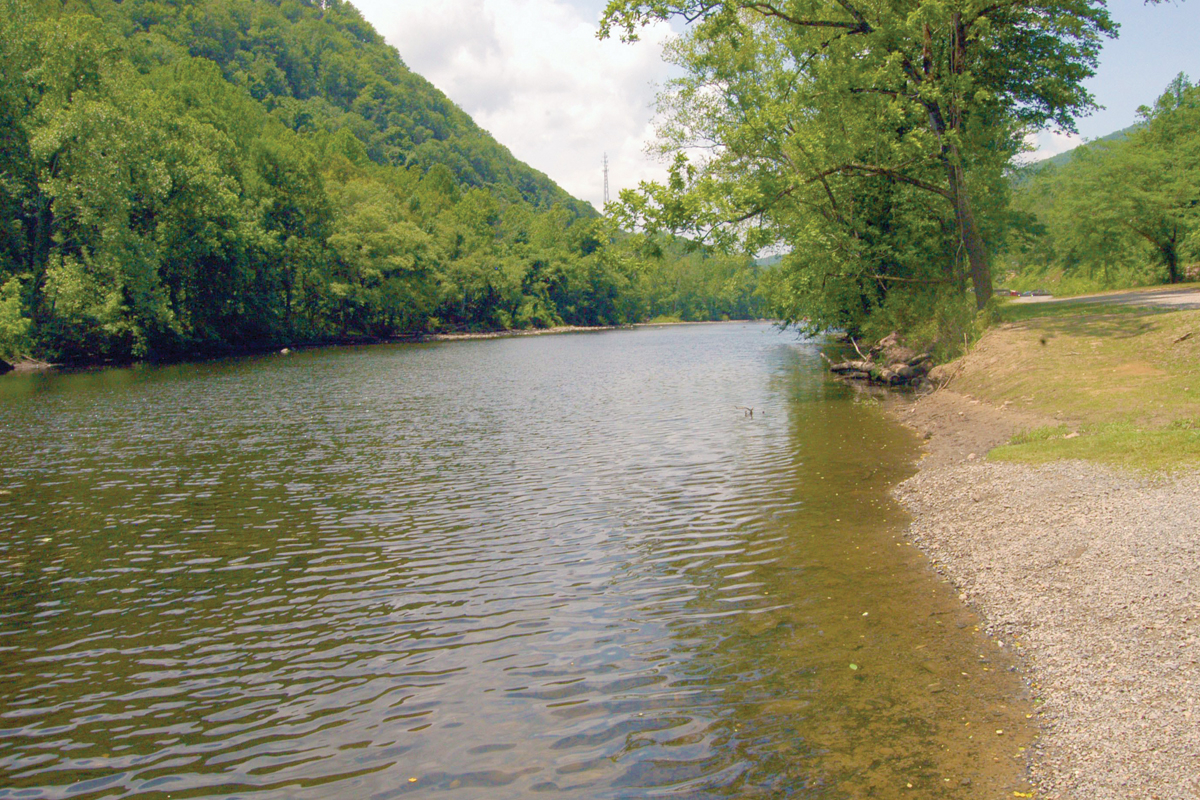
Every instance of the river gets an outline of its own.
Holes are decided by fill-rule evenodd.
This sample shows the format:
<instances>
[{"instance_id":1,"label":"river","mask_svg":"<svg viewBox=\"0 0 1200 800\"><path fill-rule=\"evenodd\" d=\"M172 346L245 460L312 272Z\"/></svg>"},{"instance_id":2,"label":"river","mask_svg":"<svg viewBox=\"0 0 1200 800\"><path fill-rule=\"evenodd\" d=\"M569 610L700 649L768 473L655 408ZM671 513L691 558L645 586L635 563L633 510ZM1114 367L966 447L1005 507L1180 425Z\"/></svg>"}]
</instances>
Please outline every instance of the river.
<instances>
[{"instance_id":1,"label":"river","mask_svg":"<svg viewBox=\"0 0 1200 800\"><path fill-rule=\"evenodd\" d=\"M1032 741L1020 681L957 599L902 536L905 518L886 490L910 473L918 442L873 404L824 376L815 345L765 324L725 323L494 340L327 349L198 364L0 378L0 798L240 796L292 798L997 797L1025 789L1023 749Z\"/></svg>"}]
</instances>

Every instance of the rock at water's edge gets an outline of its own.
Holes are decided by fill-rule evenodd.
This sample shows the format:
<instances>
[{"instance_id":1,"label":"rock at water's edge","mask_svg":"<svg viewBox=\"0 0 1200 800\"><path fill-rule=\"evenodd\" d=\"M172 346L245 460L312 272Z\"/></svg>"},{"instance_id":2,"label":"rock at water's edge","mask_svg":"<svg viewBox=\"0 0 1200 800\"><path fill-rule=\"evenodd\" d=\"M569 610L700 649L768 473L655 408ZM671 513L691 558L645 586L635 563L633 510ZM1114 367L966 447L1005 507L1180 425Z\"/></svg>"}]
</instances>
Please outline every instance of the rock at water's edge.
<instances>
[{"instance_id":1,"label":"rock at water's edge","mask_svg":"<svg viewBox=\"0 0 1200 800\"><path fill-rule=\"evenodd\" d=\"M10 364L4 360L0 358L0 375L8 373L14 369L13 365Z\"/></svg>"},{"instance_id":2,"label":"rock at water's edge","mask_svg":"<svg viewBox=\"0 0 1200 800\"><path fill-rule=\"evenodd\" d=\"M829 363L830 371L852 380L861 380L893 386L907 385L918 386L922 383L932 367L932 357L927 352L911 356L906 359L892 362L878 363L870 358L854 361L847 361L839 363Z\"/></svg>"}]
</instances>

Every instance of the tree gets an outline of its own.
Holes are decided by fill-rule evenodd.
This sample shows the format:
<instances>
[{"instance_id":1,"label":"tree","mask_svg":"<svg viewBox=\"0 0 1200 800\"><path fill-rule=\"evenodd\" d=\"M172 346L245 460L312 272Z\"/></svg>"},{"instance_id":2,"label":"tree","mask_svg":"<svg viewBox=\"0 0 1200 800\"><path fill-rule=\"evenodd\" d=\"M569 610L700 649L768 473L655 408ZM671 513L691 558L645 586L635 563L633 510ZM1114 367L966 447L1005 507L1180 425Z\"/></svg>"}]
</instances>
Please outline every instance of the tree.
<instances>
[{"instance_id":1,"label":"tree","mask_svg":"<svg viewBox=\"0 0 1200 800\"><path fill-rule=\"evenodd\" d=\"M1152 107L1141 107L1142 124L1123 139L1096 142L1076 149L1070 161L1058 169L1037 174L1021 188L1019 205L1040 224L1039 235L1025 238L1026 247L1070 277L1084 276L1105 286L1165 279L1172 284L1184 279L1182 263L1190 246L1191 235L1200 219L1200 91L1182 74L1173 80Z\"/></svg>"},{"instance_id":2,"label":"tree","mask_svg":"<svg viewBox=\"0 0 1200 800\"><path fill-rule=\"evenodd\" d=\"M373 333L388 334L403 330L417 330L423 327L430 310L431 300L426 282L431 238L402 216L400 199L379 182L355 180L338 191L339 223L329 238L329 244L337 255L339 263L340 302L347 304L356 296L366 319L359 325ZM345 310L340 313L344 320L351 311Z\"/></svg>"},{"instance_id":3,"label":"tree","mask_svg":"<svg viewBox=\"0 0 1200 800\"><path fill-rule=\"evenodd\" d=\"M1166 270L1168 282L1179 283L1183 277L1180 267L1181 250L1200 217L1200 87L1192 86L1186 75L1181 72L1168 86L1153 108L1140 108L1139 113L1147 124L1144 129L1135 133L1121 150L1124 162L1117 165L1122 185L1117 191L1125 203L1122 216L1124 223L1153 247Z\"/></svg>"},{"instance_id":4,"label":"tree","mask_svg":"<svg viewBox=\"0 0 1200 800\"><path fill-rule=\"evenodd\" d=\"M1092 74L1101 38L1114 30L1103 3L1096 0L1042 0L1030 3L1007 0L891 0L870 5L854 0L611 0L602 19L602 36L617 28L629 39L648 22L680 17L692 26L671 53L686 73L663 99L662 143L667 150L705 152L698 169L680 159L669 186L647 186L634 215L711 232L715 226L735 224L742 241L754 247L780 238L793 247L819 245L827 256L863 259L863 226L878 222L859 216L863 193L892 192L918 228L938 227L940 212L918 196L934 197L952 220L953 251L965 253L977 307L982 308L992 293L985 222L979 221L977 197L996 184L1024 129L1053 125L1072 131L1075 114L1093 107L1082 80ZM944 266L940 280L961 282L955 256ZM928 279L880 272L881 282Z\"/></svg>"}]
</instances>

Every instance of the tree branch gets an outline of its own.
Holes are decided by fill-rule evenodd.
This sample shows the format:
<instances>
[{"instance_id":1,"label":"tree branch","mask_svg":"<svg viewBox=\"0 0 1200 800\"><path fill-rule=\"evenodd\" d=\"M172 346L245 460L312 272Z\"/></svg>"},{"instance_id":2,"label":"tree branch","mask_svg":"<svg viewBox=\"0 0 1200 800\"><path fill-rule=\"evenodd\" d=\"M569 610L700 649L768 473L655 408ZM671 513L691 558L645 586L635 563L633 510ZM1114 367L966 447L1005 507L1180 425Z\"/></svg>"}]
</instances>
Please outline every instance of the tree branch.
<instances>
[{"instance_id":1,"label":"tree branch","mask_svg":"<svg viewBox=\"0 0 1200 800\"><path fill-rule=\"evenodd\" d=\"M778 18L793 25L800 27L839 28L853 31L858 29L860 25L856 23L822 20L805 20L792 16L765 2L747 2L742 5L744 9L753 11L763 16Z\"/></svg>"},{"instance_id":2,"label":"tree branch","mask_svg":"<svg viewBox=\"0 0 1200 800\"><path fill-rule=\"evenodd\" d=\"M849 163L825 171L809 179L810 183L832 174L858 172L886 177L934 193L947 199L953 199L949 190L921 180L903 174L893 169L873 165Z\"/></svg>"},{"instance_id":3,"label":"tree branch","mask_svg":"<svg viewBox=\"0 0 1200 800\"><path fill-rule=\"evenodd\" d=\"M903 98L919 102L919 97L899 91L873 88L853 88L849 90L853 94L879 94L897 98Z\"/></svg>"},{"instance_id":4,"label":"tree branch","mask_svg":"<svg viewBox=\"0 0 1200 800\"><path fill-rule=\"evenodd\" d=\"M873 274L869 276L875 280L884 281L890 281L907 283L928 284L941 284L950 283L950 279L937 279L905 278L904 277L892 276L877 274Z\"/></svg>"},{"instance_id":5,"label":"tree branch","mask_svg":"<svg viewBox=\"0 0 1200 800\"><path fill-rule=\"evenodd\" d=\"M869 23L861 12L847 0L836 0L837 3L845 9L858 24L856 29L863 33L871 33L875 30Z\"/></svg>"}]
</instances>

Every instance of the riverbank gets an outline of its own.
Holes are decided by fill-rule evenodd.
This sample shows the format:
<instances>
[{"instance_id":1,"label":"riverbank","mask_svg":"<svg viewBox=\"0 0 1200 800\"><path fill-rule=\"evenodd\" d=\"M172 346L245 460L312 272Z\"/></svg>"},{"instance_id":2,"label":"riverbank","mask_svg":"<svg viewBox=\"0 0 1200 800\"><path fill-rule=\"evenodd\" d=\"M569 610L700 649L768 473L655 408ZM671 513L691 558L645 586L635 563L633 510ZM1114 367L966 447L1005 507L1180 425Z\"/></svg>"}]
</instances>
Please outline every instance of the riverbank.
<instances>
[{"instance_id":1,"label":"riverbank","mask_svg":"<svg viewBox=\"0 0 1200 800\"><path fill-rule=\"evenodd\" d=\"M1123 466L1122 445L1110 464L1066 458L1038 464L1004 462L987 458L988 451L1027 431L1050 431L1067 446L1091 434L1098 420L1117 414L1119 398L1140 397L1145 379L1160 369L1154 355L1161 340L1178 346L1176 330L1196 321L1179 313L1148 318L1093 319L1105 330L1119 322L1131 340L1114 345L1140 354L1138 370L1110 363L1104 373L1108 403L1091 403L1057 392L1048 377L1036 388L1011 378L1018 373L1036 382L1048 362L1088 341L1070 333L1078 319L1056 319L1052 325L1060 338L1053 348L1023 345L1045 337L1045 321L1011 325L989 333L963 362L950 367L948 384L925 396L891 399L889 411L926 437L926 452L915 474L894 492L914 517L908 535L928 556L936 569L986 621L988 635L1020 656L1038 706L1040 737L1030 754L1030 775L1041 797L1057 800L1101 800L1121 798L1193 799L1200 795L1200 586L1194 571L1200 558L1200 471L1185 463L1171 472L1146 472ZM1159 416L1175 395L1168 379L1156 391L1166 399L1152 410ZM1176 422L1192 410L1186 402L1176 409ZM1185 362L1176 374L1190 375L1193 366ZM1127 404L1125 415L1145 411Z\"/></svg>"},{"instance_id":2,"label":"riverbank","mask_svg":"<svg viewBox=\"0 0 1200 800\"><path fill-rule=\"evenodd\" d=\"M238 349L213 353L201 353L185 355L176 359L153 362L160 364L194 362L277 353L286 354L296 351L332 347L482 340L609 331L645 327L660 327L672 325L703 325L753 322L758 320L709 320L705 321L654 321L622 325L600 326L560 326L548 328L416 334L382 338L356 337ZM26 357L14 361L7 371L0 367L0 375L61 370L112 367L128 367L141 362L93 362L65 364L52 363Z\"/></svg>"},{"instance_id":3,"label":"riverbank","mask_svg":"<svg viewBox=\"0 0 1200 800\"><path fill-rule=\"evenodd\" d=\"M287 343L223 350L219 352L203 352L183 354L174 359L167 359L154 362L160 364L195 362L227 358L234 358L274 353L287 354L295 351L334 347L397 344L410 344L435 341L460 341L616 330L623 326L560 326L551 328L489 331L416 334L387 337L347 337L316 341ZM15 361L8 371L19 373L110 367L128 367L141 362L85 362L65 364L52 363L27 357Z\"/></svg>"},{"instance_id":4,"label":"riverbank","mask_svg":"<svg viewBox=\"0 0 1200 800\"><path fill-rule=\"evenodd\" d=\"M602 326L561 326L539 329L507 330L484 332L473 332L426 334L408 341L458 341L520 337L595 332L626 329L649 328L683 325L700 325L743 324L749 322L759 322L763 320L709 320L693 321L659 320L624 325Z\"/></svg>"}]
</instances>

